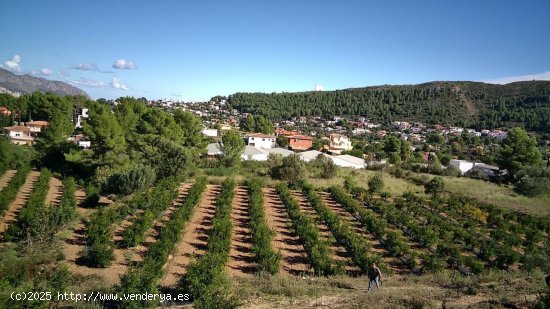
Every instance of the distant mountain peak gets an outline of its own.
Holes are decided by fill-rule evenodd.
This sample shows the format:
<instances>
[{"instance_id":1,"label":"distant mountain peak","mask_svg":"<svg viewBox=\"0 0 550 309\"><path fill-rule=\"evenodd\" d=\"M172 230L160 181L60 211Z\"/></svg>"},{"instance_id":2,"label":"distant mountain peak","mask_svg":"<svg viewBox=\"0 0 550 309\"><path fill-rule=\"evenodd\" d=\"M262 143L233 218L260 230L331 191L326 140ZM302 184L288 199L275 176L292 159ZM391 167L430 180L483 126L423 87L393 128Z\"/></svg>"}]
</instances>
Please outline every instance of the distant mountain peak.
<instances>
[{"instance_id":1,"label":"distant mountain peak","mask_svg":"<svg viewBox=\"0 0 550 309\"><path fill-rule=\"evenodd\" d=\"M37 91L42 92L50 92L60 96L73 95L82 95L89 98L89 95L84 91L65 82L50 80L29 75L18 75L4 69L0 69L0 87L14 93L32 93Z\"/></svg>"}]
</instances>

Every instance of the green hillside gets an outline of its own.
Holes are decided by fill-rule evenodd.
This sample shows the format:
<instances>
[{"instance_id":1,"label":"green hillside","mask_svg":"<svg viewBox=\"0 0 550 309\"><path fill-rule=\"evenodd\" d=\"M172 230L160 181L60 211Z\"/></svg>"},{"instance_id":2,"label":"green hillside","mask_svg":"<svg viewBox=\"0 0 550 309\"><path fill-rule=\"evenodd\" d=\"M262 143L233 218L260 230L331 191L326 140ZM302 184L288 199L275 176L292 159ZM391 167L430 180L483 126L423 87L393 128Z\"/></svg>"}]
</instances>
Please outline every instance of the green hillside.
<instances>
[{"instance_id":1,"label":"green hillside","mask_svg":"<svg viewBox=\"0 0 550 309\"><path fill-rule=\"evenodd\" d=\"M550 131L550 81L530 81L528 82L518 82L505 85L497 85L474 82L433 82L416 85L390 85L319 92L277 93L237 93L228 97L231 106L242 112L261 114L273 120L286 119L295 116L307 116L362 115L375 122L386 123L396 120L420 121L426 124L442 123L451 125L472 126L479 128L490 128L514 126L520 125L535 131Z\"/></svg>"}]
</instances>

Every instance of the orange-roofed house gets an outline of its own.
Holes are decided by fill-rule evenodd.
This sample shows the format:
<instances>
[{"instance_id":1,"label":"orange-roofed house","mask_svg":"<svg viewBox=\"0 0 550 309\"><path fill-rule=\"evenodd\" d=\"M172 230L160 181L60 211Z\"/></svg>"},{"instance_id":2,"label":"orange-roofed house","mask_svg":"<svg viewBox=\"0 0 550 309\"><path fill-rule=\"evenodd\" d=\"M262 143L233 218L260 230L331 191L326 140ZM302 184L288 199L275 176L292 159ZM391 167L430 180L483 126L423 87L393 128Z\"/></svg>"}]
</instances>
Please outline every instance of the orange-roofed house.
<instances>
[{"instance_id":1,"label":"orange-roofed house","mask_svg":"<svg viewBox=\"0 0 550 309\"><path fill-rule=\"evenodd\" d=\"M0 115L4 116L8 116L11 115L11 111L8 108L4 106L0 106Z\"/></svg>"},{"instance_id":2,"label":"orange-roofed house","mask_svg":"<svg viewBox=\"0 0 550 309\"><path fill-rule=\"evenodd\" d=\"M41 133L42 129L48 126L48 122L46 121L31 121L24 124L30 129L31 134L34 134Z\"/></svg>"},{"instance_id":3,"label":"orange-roofed house","mask_svg":"<svg viewBox=\"0 0 550 309\"><path fill-rule=\"evenodd\" d=\"M288 136L287 135L289 148L292 150L303 151L310 149L312 146L313 141L313 137L297 134L299 135L292 135Z\"/></svg>"},{"instance_id":4,"label":"orange-roofed house","mask_svg":"<svg viewBox=\"0 0 550 309\"><path fill-rule=\"evenodd\" d=\"M281 136L297 135L300 133L297 131L292 131L286 130L282 128L278 128L280 129L276 129L276 135L278 136L283 135Z\"/></svg>"}]
</instances>

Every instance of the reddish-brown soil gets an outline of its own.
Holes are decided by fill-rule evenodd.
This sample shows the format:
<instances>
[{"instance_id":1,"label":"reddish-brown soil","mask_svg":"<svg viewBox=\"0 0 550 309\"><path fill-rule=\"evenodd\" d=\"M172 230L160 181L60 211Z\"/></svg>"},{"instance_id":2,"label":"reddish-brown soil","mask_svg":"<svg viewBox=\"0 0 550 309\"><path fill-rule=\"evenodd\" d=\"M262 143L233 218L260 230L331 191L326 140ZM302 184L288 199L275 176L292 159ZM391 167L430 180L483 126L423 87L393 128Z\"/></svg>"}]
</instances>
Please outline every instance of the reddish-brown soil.
<instances>
[{"instance_id":1,"label":"reddish-brown soil","mask_svg":"<svg viewBox=\"0 0 550 309\"><path fill-rule=\"evenodd\" d=\"M330 248L332 255L332 259L339 265L343 266L347 274L356 275L360 274L360 270L353 262L350 255L344 247L340 245L335 241L334 237L327 226L322 221L319 216L310 204L302 193L298 191L292 191L292 195L298 202L300 206L301 211L309 216L314 219L317 224L320 233L324 241L326 241L330 244Z\"/></svg>"},{"instance_id":2,"label":"reddish-brown soil","mask_svg":"<svg viewBox=\"0 0 550 309\"><path fill-rule=\"evenodd\" d=\"M211 225L215 212L215 203L221 189L220 185L207 185L206 189L190 220L187 224L183 232L183 238L178 244L174 252L170 257L166 267L165 274L161 281L161 285L167 287L172 287L176 285L178 281L185 273L187 267L193 258L201 256L205 253L207 249L208 233L211 229Z\"/></svg>"},{"instance_id":3,"label":"reddish-brown soil","mask_svg":"<svg viewBox=\"0 0 550 309\"><path fill-rule=\"evenodd\" d=\"M128 248L134 257L133 260L138 261L142 260L151 245L157 240L160 230L172 219L174 211L182 205L184 200L187 196L188 192L192 185L191 183L183 183L179 188L179 193L177 199L173 202L171 206L164 211L159 219L155 221L154 225L145 232L145 238L144 242L133 248Z\"/></svg>"},{"instance_id":4,"label":"reddish-brown soil","mask_svg":"<svg viewBox=\"0 0 550 309\"><path fill-rule=\"evenodd\" d=\"M325 192L318 192L326 206L341 217L356 233L364 237L370 247L369 250L376 253L381 256L385 264L395 273L406 273L410 271L398 258L391 256L387 250L374 235L366 230L359 221L354 218L353 216L331 197L329 193Z\"/></svg>"},{"instance_id":5,"label":"reddish-brown soil","mask_svg":"<svg viewBox=\"0 0 550 309\"><path fill-rule=\"evenodd\" d=\"M44 205L47 207L51 204L58 205L60 202L61 197L63 190L63 184L61 180L55 177L51 177L50 180L49 185L49 189L46 196Z\"/></svg>"},{"instance_id":6,"label":"reddish-brown soil","mask_svg":"<svg viewBox=\"0 0 550 309\"><path fill-rule=\"evenodd\" d=\"M254 261L254 254L252 250L250 223L249 204L247 188L239 186L236 190L232 205L232 210L231 217L233 225L233 229L231 239L231 245L227 267L229 275L243 277L252 275L256 269L256 265Z\"/></svg>"},{"instance_id":7,"label":"reddish-brown soil","mask_svg":"<svg viewBox=\"0 0 550 309\"><path fill-rule=\"evenodd\" d=\"M300 275L306 273L312 273L312 269L307 255L299 238L293 230L286 210L274 188L263 188L264 203L266 214L266 218L268 225L275 233L273 240L273 245L274 249L280 252L282 256L282 270L284 274Z\"/></svg>"},{"instance_id":8,"label":"reddish-brown soil","mask_svg":"<svg viewBox=\"0 0 550 309\"><path fill-rule=\"evenodd\" d=\"M0 239L3 235L6 230L7 230L8 226L16 220L17 216L21 209L26 203L40 175L40 171L30 171L24 183L19 190L14 201L10 204L8 209L0 220Z\"/></svg>"},{"instance_id":9,"label":"reddish-brown soil","mask_svg":"<svg viewBox=\"0 0 550 309\"><path fill-rule=\"evenodd\" d=\"M4 189L9 183L13 177L14 177L17 172L16 170L7 170L0 178L0 191Z\"/></svg>"}]
</instances>

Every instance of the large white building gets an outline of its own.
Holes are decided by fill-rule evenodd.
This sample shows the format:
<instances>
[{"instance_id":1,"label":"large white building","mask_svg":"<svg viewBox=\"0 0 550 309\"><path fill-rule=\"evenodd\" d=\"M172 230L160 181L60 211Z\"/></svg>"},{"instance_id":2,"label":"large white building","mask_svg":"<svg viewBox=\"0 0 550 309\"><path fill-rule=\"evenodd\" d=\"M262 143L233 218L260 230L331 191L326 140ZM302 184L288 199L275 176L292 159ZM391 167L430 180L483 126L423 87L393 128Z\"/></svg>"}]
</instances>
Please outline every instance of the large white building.
<instances>
[{"instance_id":1,"label":"large white building","mask_svg":"<svg viewBox=\"0 0 550 309\"><path fill-rule=\"evenodd\" d=\"M340 154L343 151L348 151L353 149L351 141L347 136L340 134L329 134L329 146L328 150L334 153Z\"/></svg>"},{"instance_id":2,"label":"large white building","mask_svg":"<svg viewBox=\"0 0 550 309\"><path fill-rule=\"evenodd\" d=\"M249 146L253 146L258 148L269 149L274 147L276 139L275 137L276 136L259 133L255 133L253 134L249 134L248 137L248 144Z\"/></svg>"},{"instance_id":3,"label":"large white building","mask_svg":"<svg viewBox=\"0 0 550 309\"><path fill-rule=\"evenodd\" d=\"M464 160L460 160L452 159L451 158L449 166L453 166L459 169L462 175L463 174L464 174L470 170L474 167L474 164L475 163Z\"/></svg>"}]
</instances>

